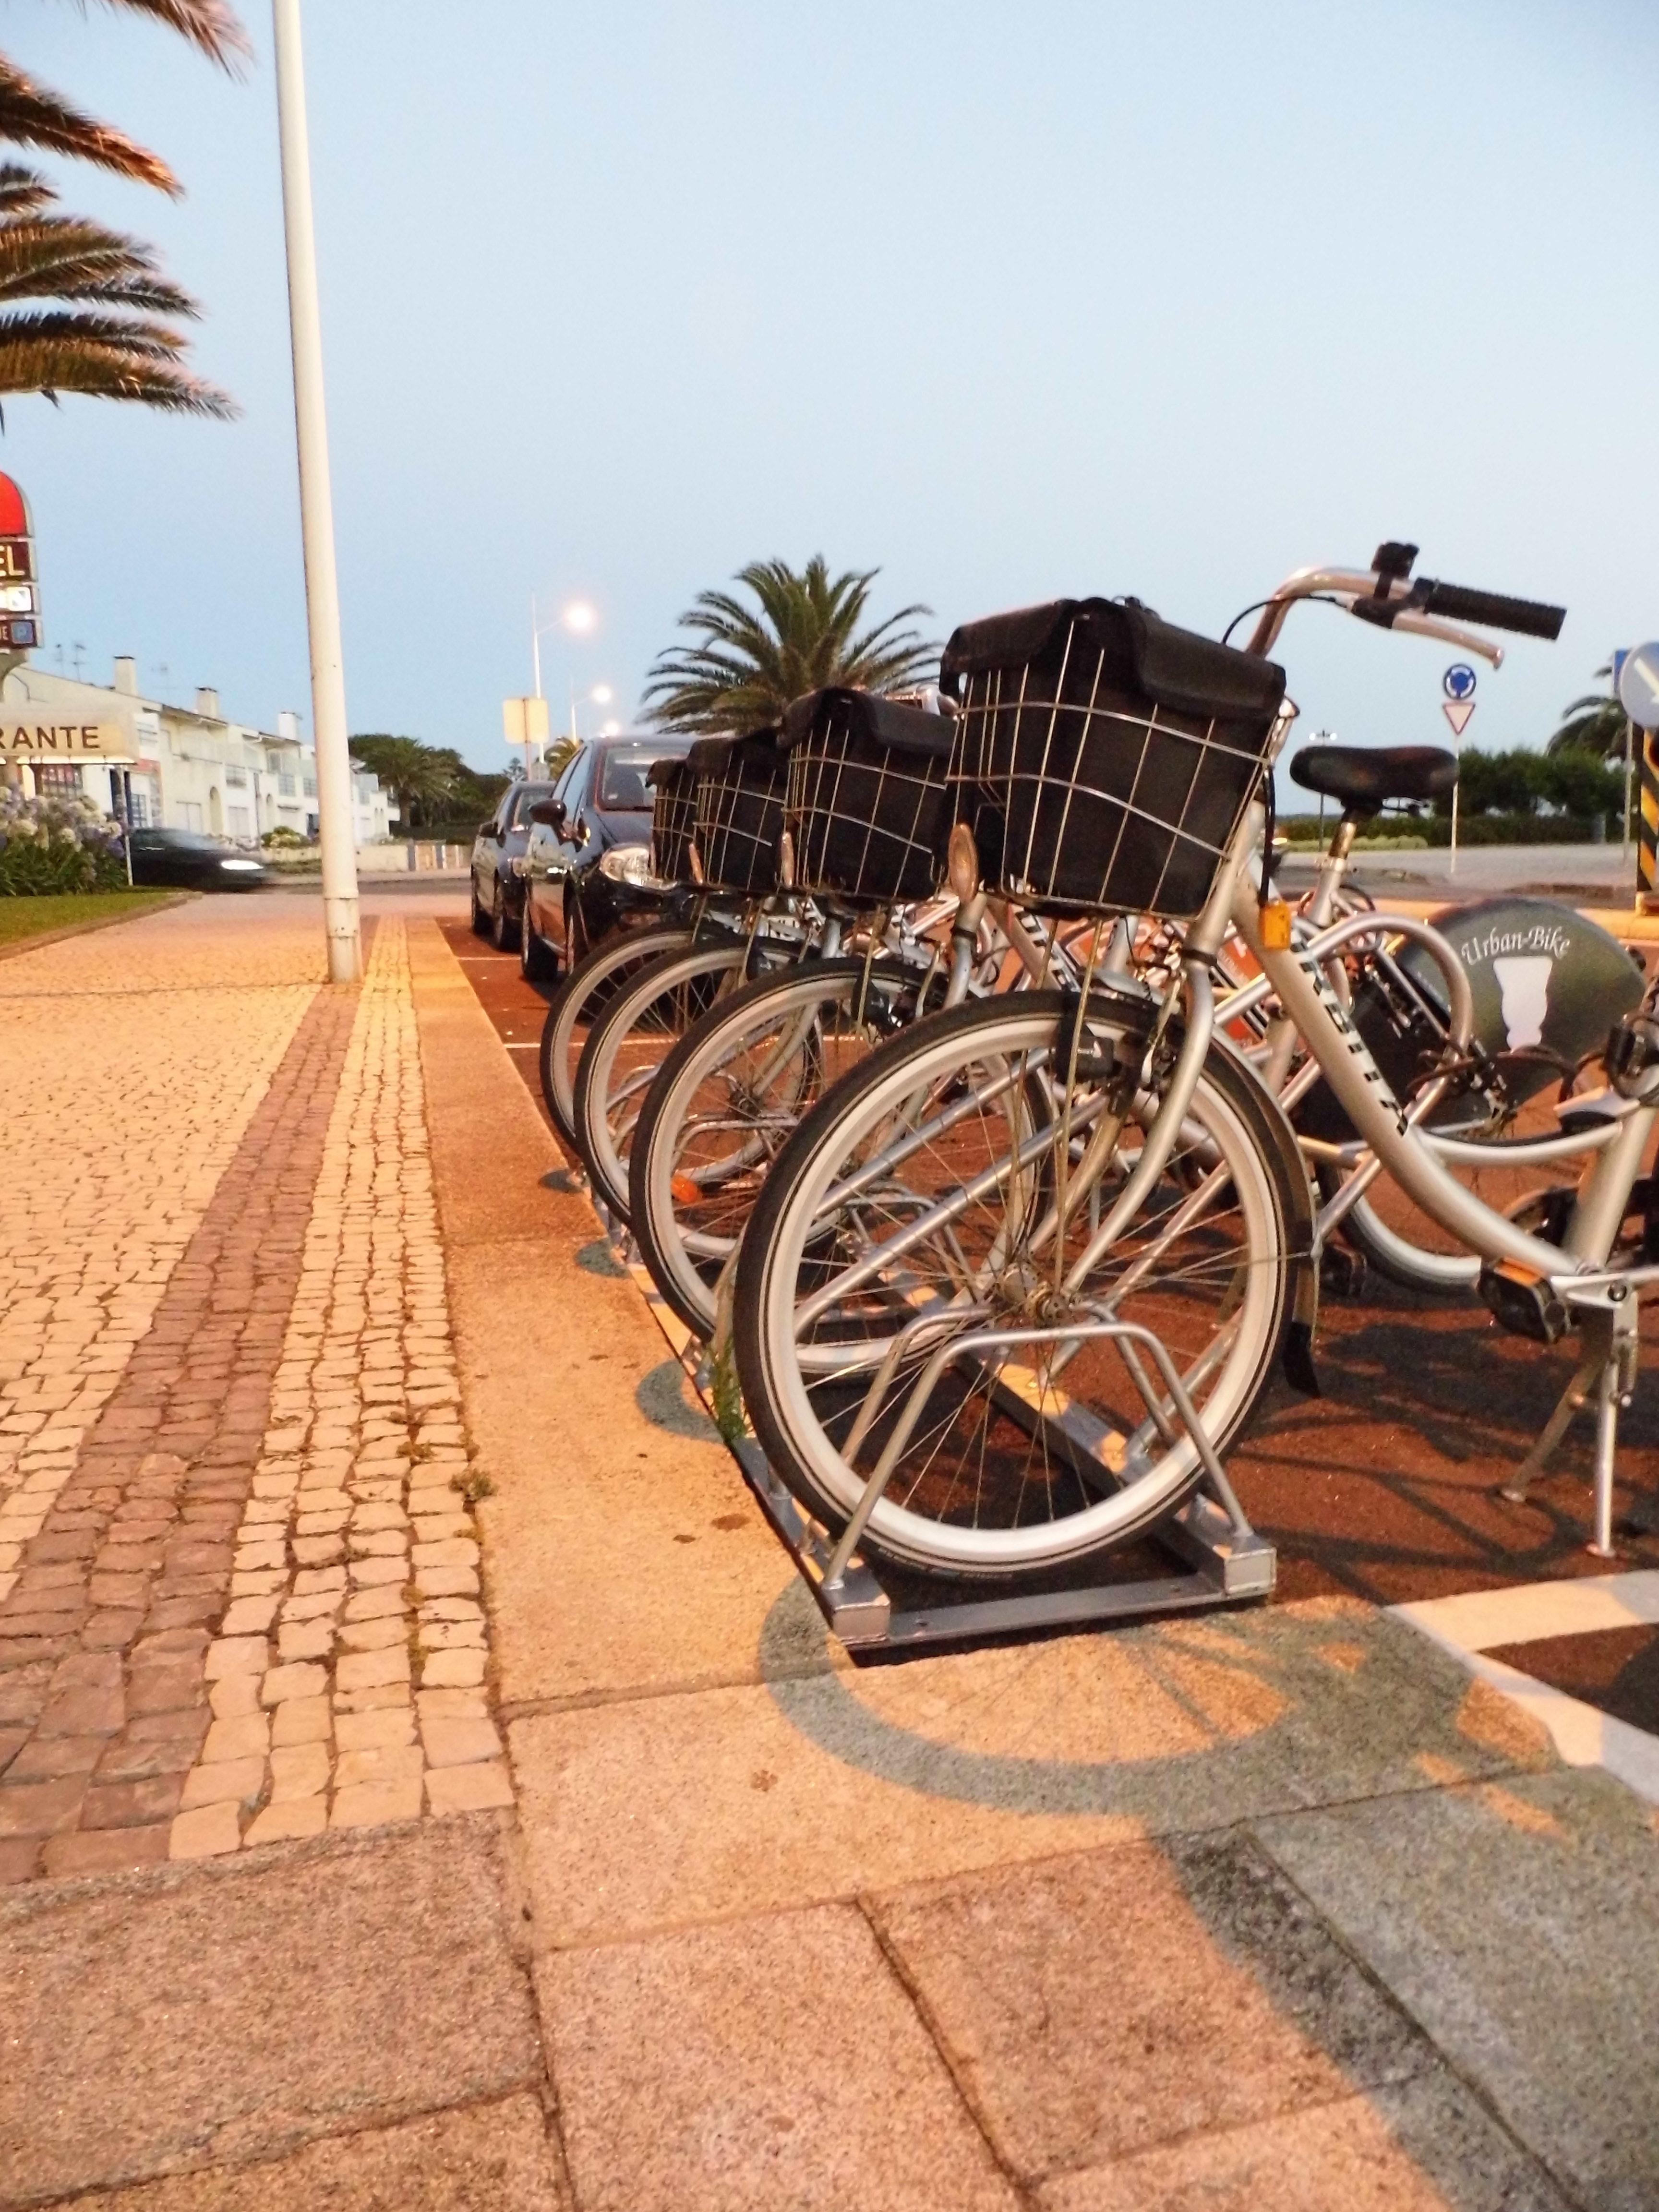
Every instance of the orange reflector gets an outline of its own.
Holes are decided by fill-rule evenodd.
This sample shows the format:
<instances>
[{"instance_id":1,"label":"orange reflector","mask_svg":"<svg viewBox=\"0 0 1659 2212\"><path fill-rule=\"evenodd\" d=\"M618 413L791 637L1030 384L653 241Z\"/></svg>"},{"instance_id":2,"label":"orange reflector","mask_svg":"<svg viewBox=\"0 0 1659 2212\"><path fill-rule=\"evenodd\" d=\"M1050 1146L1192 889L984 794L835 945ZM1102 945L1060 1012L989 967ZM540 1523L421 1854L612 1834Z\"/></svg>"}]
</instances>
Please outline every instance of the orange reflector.
<instances>
[{"instance_id":1,"label":"orange reflector","mask_svg":"<svg viewBox=\"0 0 1659 2212\"><path fill-rule=\"evenodd\" d=\"M1291 945L1291 917L1290 906L1281 899L1272 899L1259 908L1259 927L1264 949L1270 951L1287 950Z\"/></svg>"},{"instance_id":2,"label":"orange reflector","mask_svg":"<svg viewBox=\"0 0 1659 2212\"><path fill-rule=\"evenodd\" d=\"M691 1177L677 1172L671 1179L671 1194L676 1204L689 1205L699 1202L703 1194L700 1186Z\"/></svg>"}]
</instances>

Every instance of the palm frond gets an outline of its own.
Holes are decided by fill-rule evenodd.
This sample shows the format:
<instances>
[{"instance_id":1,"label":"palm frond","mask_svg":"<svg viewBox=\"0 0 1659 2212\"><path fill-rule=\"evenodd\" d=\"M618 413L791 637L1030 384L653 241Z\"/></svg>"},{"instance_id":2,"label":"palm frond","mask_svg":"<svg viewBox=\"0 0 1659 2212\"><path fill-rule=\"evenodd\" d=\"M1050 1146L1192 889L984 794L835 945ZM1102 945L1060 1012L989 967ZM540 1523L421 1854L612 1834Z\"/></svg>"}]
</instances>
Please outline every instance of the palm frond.
<instances>
[{"instance_id":1,"label":"palm frond","mask_svg":"<svg viewBox=\"0 0 1659 2212\"><path fill-rule=\"evenodd\" d=\"M186 411L228 419L238 411L229 396L179 365L186 341L182 335L157 324L69 313L0 317L0 393L38 392L54 401L64 392L139 401L174 411Z\"/></svg>"},{"instance_id":2,"label":"palm frond","mask_svg":"<svg viewBox=\"0 0 1659 2212\"><path fill-rule=\"evenodd\" d=\"M1546 750L1552 757L1574 751L1592 753L1605 759L1622 757L1626 741L1625 709L1615 695L1592 693L1574 700L1563 711L1560 725L1547 741ZM1610 676L1610 666L1596 671L1599 675Z\"/></svg>"},{"instance_id":3,"label":"palm frond","mask_svg":"<svg viewBox=\"0 0 1659 2212\"><path fill-rule=\"evenodd\" d=\"M921 681L935 663L939 648L902 625L932 611L913 605L860 632L878 570L831 575L821 554L798 572L781 559L751 562L733 580L752 595L753 605L721 589L704 592L679 620L696 640L659 654L644 690L647 720L659 726L692 732L757 726L776 720L793 699L828 684L844 684L884 692Z\"/></svg>"},{"instance_id":4,"label":"palm frond","mask_svg":"<svg viewBox=\"0 0 1659 2212\"><path fill-rule=\"evenodd\" d=\"M121 132L82 113L49 89L34 83L7 59L0 56L0 141L33 145L89 162L176 196L181 189L172 172L161 159Z\"/></svg>"},{"instance_id":5,"label":"palm frond","mask_svg":"<svg viewBox=\"0 0 1659 2212\"><path fill-rule=\"evenodd\" d=\"M76 218L28 217L11 222L0 218L0 301L33 298L87 299L193 319L199 311L191 296L160 274L151 249L91 222Z\"/></svg>"},{"instance_id":6,"label":"palm frond","mask_svg":"<svg viewBox=\"0 0 1659 2212\"><path fill-rule=\"evenodd\" d=\"M186 336L155 315L193 319L198 312L191 297L161 274L152 249L89 220L46 214L56 198L44 181L17 165L0 166L0 302L80 302L78 306L36 305L0 316L0 392L36 391L54 400L64 391L138 400L167 409L225 417L237 411L227 395L184 368Z\"/></svg>"},{"instance_id":7,"label":"palm frond","mask_svg":"<svg viewBox=\"0 0 1659 2212\"><path fill-rule=\"evenodd\" d=\"M104 4L148 15L181 34L204 53L228 70L252 52L246 31L225 0L104 0Z\"/></svg>"}]
</instances>

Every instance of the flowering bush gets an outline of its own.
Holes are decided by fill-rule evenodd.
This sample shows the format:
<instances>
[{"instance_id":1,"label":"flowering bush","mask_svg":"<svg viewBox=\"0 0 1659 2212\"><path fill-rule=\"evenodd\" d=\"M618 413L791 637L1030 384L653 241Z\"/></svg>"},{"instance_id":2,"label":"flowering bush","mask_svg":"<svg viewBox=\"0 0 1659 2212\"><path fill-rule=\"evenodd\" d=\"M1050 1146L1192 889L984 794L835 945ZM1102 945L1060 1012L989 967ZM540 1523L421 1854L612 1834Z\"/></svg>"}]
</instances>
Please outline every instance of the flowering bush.
<instances>
[{"instance_id":1,"label":"flowering bush","mask_svg":"<svg viewBox=\"0 0 1659 2212\"><path fill-rule=\"evenodd\" d=\"M0 896L25 896L125 888L127 880L118 825L105 816L83 793L48 793L31 799L12 786L0 787Z\"/></svg>"}]
</instances>

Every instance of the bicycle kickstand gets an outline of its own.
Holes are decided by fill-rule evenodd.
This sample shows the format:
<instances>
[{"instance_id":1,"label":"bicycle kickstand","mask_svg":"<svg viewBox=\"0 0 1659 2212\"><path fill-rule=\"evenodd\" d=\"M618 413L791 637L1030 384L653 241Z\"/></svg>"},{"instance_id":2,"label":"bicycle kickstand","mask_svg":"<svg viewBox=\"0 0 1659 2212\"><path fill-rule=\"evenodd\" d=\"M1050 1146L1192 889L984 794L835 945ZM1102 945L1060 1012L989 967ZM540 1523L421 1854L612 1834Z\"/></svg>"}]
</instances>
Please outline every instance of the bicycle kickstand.
<instances>
[{"instance_id":1,"label":"bicycle kickstand","mask_svg":"<svg viewBox=\"0 0 1659 2212\"><path fill-rule=\"evenodd\" d=\"M1619 1413L1632 1403L1639 1354L1638 1301L1614 1289L1606 1303L1575 1307L1583 1357L1534 1447L1499 1494L1508 1501L1524 1504L1533 1480L1542 1473L1577 1413L1594 1400L1597 1413L1594 1477L1594 1533L1588 1547L1594 1556L1613 1559L1613 1499Z\"/></svg>"}]
</instances>

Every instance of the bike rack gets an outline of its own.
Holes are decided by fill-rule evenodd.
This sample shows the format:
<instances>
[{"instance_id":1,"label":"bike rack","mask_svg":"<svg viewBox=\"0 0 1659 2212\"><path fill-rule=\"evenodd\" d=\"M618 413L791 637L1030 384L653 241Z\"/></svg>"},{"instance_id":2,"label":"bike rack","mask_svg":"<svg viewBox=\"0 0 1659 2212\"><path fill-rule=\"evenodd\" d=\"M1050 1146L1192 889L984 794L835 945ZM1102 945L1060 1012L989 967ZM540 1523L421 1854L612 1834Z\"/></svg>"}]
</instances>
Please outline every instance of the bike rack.
<instances>
[{"instance_id":1,"label":"bike rack","mask_svg":"<svg viewBox=\"0 0 1659 2212\"><path fill-rule=\"evenodd\" d=\"M1269 1596L1276 1583L1277 1548L1251 1527L1195 1419L1191 1430L1207 1468L1200 1486L1175 1512L1133 1542L1133 1552L1156 1550L1169 1555L1171 1571L1108 1578L1111 1553L1089 1563L1089 1578L1060 1571L1017 1594L990 1598L974 1595L975 1585L939 1583L866 1560L812 1520L776 1476L753 1437L726 1442L759 1505L794 1562L831 1631L849 1651L872 1653L1090 1624L1125 1623L1158 1615L1234 1605ZM713 1417L706 1364L696 1360L702 1348L660 1297L624 1227L590 1188L589 1198L620 1263L628 1269L673 1352ZM1115 1324L1100 1324L1095 1334L1123 1333ZM1167 1355L1152 1354L1168 1378Z\"/></svg>"}]
</instances>

